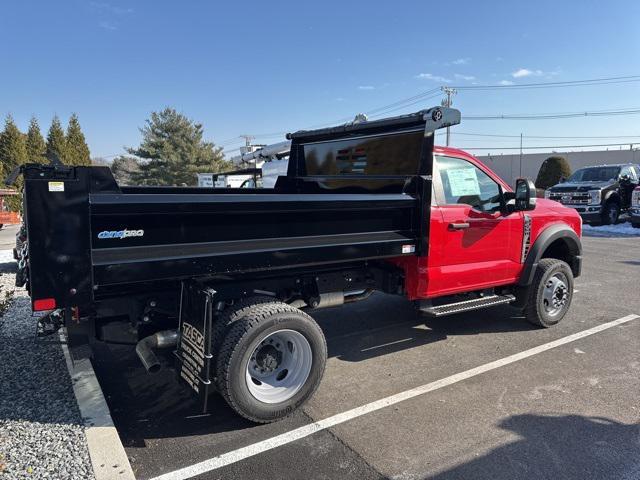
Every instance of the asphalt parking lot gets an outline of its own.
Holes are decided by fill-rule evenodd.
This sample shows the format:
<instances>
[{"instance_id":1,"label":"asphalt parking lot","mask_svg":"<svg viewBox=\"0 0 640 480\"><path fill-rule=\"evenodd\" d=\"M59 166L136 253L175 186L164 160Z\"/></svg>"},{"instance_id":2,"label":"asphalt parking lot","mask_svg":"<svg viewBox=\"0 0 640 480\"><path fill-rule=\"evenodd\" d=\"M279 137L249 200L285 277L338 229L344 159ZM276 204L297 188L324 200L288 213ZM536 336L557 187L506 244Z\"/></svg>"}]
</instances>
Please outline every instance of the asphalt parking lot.
<instances>
[{"instance_id":1,"label":"asphalt parking lot","mask_svg":"<svg viewBox=\"0 0 640 480\"><path fill-rule=\"evenodd\" d=\"M15 236L19 228L19 225L8 225L0 229L0 250L6 250L11 249L15 247L16 238Z\"/></svg>"},{"instance_id":2,"label":"asphalt parking lot","mask_svg":"<svg viewBox=\"0 0 640 480\"><path fill-rule=\"evenodd\" d=\"M293 441L286 440L294 429L468 370L632 314L640 314L640 238L584 238L584 273L577 281L572 310L559 326L546 330L533 328L508 306L433 320L417 317L409 303L400 297L376 295L364 302L317 312L314 316L325 331L330 355L322 385L303 411L275 424L255 425L238 418L216 394L210 400L210 413L203 415L199 405L168 369L151 378L144 372L130 346L103 346L96 355L95 368L113 417L137 478L187 478L205 470L196 478L253 479L275 478L308 479L425 479L519 479L640 479L640 319L635 319L488 371L352 418ZM202 471L191 466L208 461ZM209 461L222 454L225 460L217 463Z\"/></svg>"}]
</instances>

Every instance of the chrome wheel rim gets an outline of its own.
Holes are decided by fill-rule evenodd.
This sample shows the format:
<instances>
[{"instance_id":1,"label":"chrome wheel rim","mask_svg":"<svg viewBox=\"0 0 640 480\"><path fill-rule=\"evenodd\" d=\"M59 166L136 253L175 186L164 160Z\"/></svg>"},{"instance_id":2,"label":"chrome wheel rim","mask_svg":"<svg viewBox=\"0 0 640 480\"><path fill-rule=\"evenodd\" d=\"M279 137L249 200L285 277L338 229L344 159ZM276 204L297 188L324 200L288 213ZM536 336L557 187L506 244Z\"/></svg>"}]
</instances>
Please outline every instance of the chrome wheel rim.
<instances>
[{"instance_id":1,"label":"chrome wheel rim","mask_svg":"<svg viewBox=\"0 0 640 480\"><path fill-rule=\"evenodd\" d=\"M556 273L547 280L544 287L542 301L545 312L550 316L555 316L563 310L567 304L569 296L568 282L564 274L560 273Z\"/></svg>"},{"instance_id":2,"label":"chrome wheel rim","mask_svg":"<svg viewBox=\"0 0 640 480\"><path fill-rule=\"evenodd\" d=\"M249 391L254 398L263 403L274 404L283 402L288 400L298 393L308 379L312 364L312 351L308 340L299 332L287 329L271 333L259 341L248 360L246 370L246 384Z\"/></svg>"}]
</instances>

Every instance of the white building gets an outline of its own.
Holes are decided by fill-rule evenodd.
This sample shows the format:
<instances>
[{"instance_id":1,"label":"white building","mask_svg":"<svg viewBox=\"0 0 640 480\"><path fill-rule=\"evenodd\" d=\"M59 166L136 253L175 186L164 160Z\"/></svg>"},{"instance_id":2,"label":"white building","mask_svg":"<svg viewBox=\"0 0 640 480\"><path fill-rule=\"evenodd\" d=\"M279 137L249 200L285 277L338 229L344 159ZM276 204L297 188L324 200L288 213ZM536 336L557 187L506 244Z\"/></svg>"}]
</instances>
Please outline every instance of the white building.
<instances>
[{"instance_id":1,"label":"white building","mask_svg":"<svg viewBox=\"0 0 640 480\"><path fill-rule=\"evenodd\" d=\"M640 150L628 148L624 150L582 151L535 153L524 153L521 160L519 153L511 154L479 155L478 158L508 183L513 186L517 177L526 177L535 181L540 167L543 161L550 156L562 156L569 162L572 172L582 167L593 165L611 164L632 163L640 164Z\"/></svg>"}]
</instances>

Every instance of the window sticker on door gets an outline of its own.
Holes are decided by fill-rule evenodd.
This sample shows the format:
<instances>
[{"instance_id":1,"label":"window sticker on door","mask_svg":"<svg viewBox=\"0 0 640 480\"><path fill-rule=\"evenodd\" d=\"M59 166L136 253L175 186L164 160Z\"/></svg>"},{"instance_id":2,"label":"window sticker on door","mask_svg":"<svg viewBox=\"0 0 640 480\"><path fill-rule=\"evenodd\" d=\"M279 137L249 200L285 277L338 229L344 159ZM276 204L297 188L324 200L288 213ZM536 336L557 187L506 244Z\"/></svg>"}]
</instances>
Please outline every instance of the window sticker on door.
<instances>
[{"instance_id":1,"label":"window sticker on door","mask_svg":"<svg viewBox=\"0 0 640 480\"><path fill-rule=\"evenodd\" d=\"M480 195L480 189L477 177L476 170L473 168L461 168L457 169L448 169L447 172L452 196L461 197L459 196Z\"/></svg>"}]
</instances>

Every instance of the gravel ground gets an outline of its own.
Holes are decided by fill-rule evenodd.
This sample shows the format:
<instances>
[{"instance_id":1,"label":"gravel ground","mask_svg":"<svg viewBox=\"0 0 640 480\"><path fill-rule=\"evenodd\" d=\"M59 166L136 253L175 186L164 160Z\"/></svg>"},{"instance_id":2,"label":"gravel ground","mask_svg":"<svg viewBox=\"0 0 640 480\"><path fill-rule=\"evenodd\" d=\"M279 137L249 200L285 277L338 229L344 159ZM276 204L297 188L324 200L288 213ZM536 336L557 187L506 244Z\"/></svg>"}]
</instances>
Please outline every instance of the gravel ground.
<instances>
[{"instance_id":1,"label":"gravel ground","mask_svg":"<svg viewBox=\"0 0 640 480\"><path fill-rule=\"evenodd\" d=\"M0 297L3 301L7 292L13 292L11 300L6 311L0 318L0 418L0 479L82 479L93 478L82 420L74 396L64 357L56 335L36 340L35 332L36 319L31 316L29 299L25 291L14 287L15 262L9 260L7 252L1 251L0 257Z\"/></svg>"}]
</instances>

